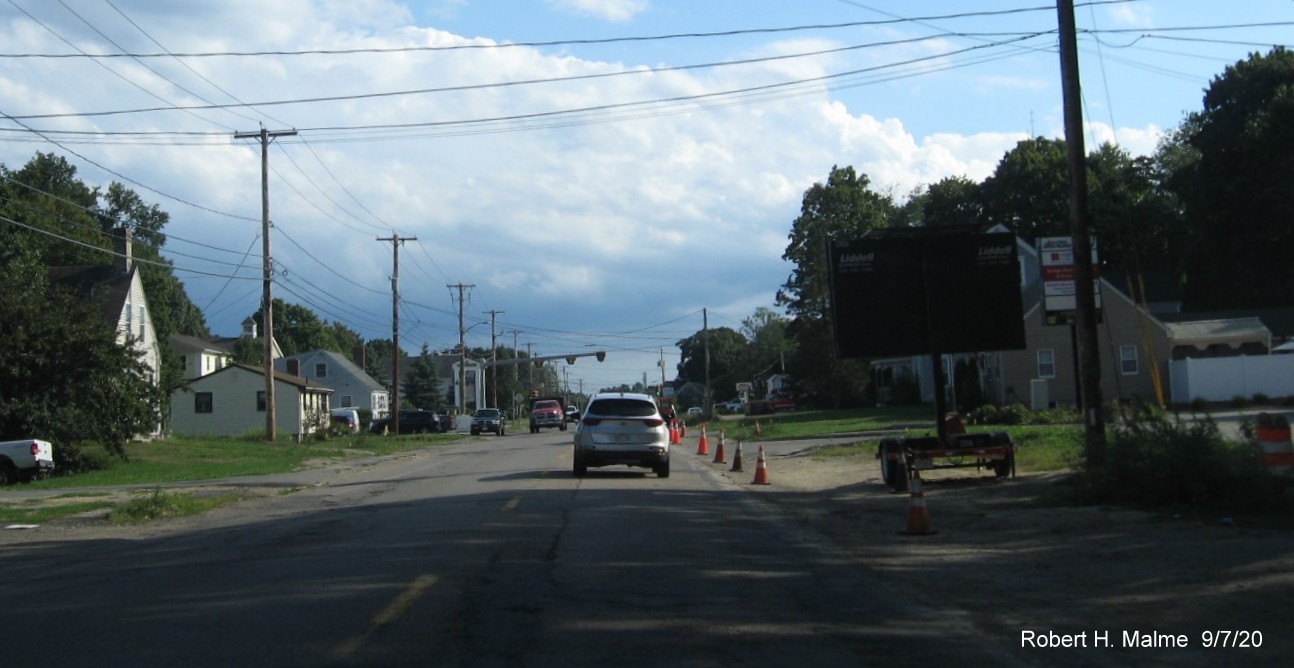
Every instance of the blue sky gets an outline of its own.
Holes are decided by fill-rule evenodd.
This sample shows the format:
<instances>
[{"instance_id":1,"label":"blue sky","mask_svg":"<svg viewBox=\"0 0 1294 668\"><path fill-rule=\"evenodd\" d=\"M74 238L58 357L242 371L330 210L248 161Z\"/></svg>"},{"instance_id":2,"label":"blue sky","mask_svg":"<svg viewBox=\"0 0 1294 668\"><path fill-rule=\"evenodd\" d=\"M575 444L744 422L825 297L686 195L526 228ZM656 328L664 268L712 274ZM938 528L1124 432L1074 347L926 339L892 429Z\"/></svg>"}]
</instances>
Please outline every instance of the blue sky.
<instances>
[{"instance_id":1,"label":"blue sky","mask_svg":"<svg viewBox=\"0 0 1294 668\"><path fill-rule=\"evenodd\" d=\"M658 377L662 348L670 371L679 359L674 343L700 330L704 308L712 327L737 327L759 307L770 307L791 269L780 258L804 191L836 165L852 165L900 200L917 187L950 176L987 177L1005 152L1030 135L1062 137L1055 8L1042 0L929 1L859 0L746 1L582 0L396 2L389 0L174 1L138 0L14 0L0 4L0 162L18 168L38 150L66 156L90 184L122 181L171 214L167 251L214 332L231 335L259 303L259 154L234 132L296 128L299 136L277 139L270 153L276 295L375 339L390 337L391 246L377 237L418 237L401 247L401 341L407 349L452 347L459 338L455 284L474 284L465 307L470 345L489 346L489 310L497 311L498 340L545 355L606 349L607 361L580 360L565 376L586 389ZM1088 145L1112 140L1141 155L1200 104L1207 82L1244 55L1289 42L1294 1L1136 0L1077 4ZM124 53L144 57L44 58L17 56Z\"/></svg>"}]
</instances>

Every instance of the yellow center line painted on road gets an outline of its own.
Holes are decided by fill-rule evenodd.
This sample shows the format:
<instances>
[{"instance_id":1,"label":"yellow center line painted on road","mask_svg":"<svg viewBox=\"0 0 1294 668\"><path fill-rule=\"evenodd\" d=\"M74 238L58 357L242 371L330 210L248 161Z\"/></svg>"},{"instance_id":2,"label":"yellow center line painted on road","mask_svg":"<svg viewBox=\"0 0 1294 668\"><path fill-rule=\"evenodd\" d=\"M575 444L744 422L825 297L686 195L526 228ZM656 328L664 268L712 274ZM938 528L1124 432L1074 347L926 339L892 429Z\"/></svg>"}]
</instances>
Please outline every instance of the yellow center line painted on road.
<instances>
[{"instance_id":1,"label":"yellow center line painted on road","mask_svg":"<svg viewBox=\"0 0 1294 668\"><path fill-rule=\"evenodd\" d=\"M502 512L510 512L516 509L520 503L522 499L522 495L517 495L508 501L502 509Z\"/></svg>"},{"instance_id":2,"label":"yellow center line painted on road","mask_svg":"<svg viewBox=\"0 0 1294 668\"><path fill-rule=\"evenodd\" d=\"M370 621L364 630L336 648L333 653L334 658L339 659L349 658L362 648L373 635L384 626L393 623L403 616L417 599L439 581L435 575L425 574L416 579L383 610Z\"/></svg>"}]
</instances>

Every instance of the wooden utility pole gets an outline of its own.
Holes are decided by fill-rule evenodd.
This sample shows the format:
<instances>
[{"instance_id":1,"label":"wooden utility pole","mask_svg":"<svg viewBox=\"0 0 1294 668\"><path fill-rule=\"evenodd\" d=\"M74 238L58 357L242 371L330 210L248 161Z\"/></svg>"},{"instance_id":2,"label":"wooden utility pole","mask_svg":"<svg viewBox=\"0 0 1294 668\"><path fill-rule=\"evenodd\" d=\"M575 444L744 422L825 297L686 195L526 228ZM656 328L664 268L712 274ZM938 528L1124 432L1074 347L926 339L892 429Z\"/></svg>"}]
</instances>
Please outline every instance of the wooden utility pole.
<instances>
[{"instance_id":1,"label":"wooden utility pole","mask_svg":"<svg viewBox=\"0 0 1294 668\"><path fill-rule=\"evenodd\" d=\"M416 241L418 237L400 237L393 231L392 236L383 238L377 238L378 241L391 241L393 249L393 270L391 278L392 295L392 390L390 412L392 428L395 434L399 434L400 369L401 363L399 329L399 259L398 249L404 241Z\"/></svg>"},{"instance_id":2,"label":"wooden utility pole","mask_svg":"<svg viewBox=\"0 0 1294 668\"><path fill-rule=\"evenodd\" d=\"M448 285L447 287L458 290L458 300L459 310L458 317L459 323L460 347L459 382L460 414L466 412L467 403L466 386L466 359L465 336L466 331L464 325L465 290L475 287L474 285L466 285L461 283Z\"/></svg>"},{"instance_id":3,"label":"wooden utility pole","mask_svg":"<svg viewBox=\"0 0 1294 668\"><path fill-rule=\"evenodd\" d=\"M495 408L499 407L498 399L497 356L497 345L496 332L495 328L497 315L505 312L504 311L492 310L486 311L491 317L491 348L492 352L491 365L491 406Z\"/></svg>"},{"instance_id":4,"label":"wooden utility pole","mask_svg":"<svg viewBox=\"0 0 1294 668\"><path fill-rule=\"evenodd\" d=\"M1076 321L1081 402L1084 417L1086 458L1090 467L1104 464L1106 443L1101 390L1099 343L1096 322L1094 279L1095 275L1092 262L1081 96L1075 20L1072 0L1058 0L1060 51L1068 171L1070 179L1069 204L1075 275Z\"/></svg>"},{"instance_id":5,"label":"wooden utility pole","mask_svg":"<svg viewBox=\"0 0 1294 668\"><path fill-rule=\"evenodd\" d=\"M235 139L252 138L259 139L261 150L261 170L263 265L263 279L262 310L263 318L265 394L266 426L266 437L269 442L276 442L276 409L274 371L273 342L272 266L269 206L268 173L268 147L271 139L282 136L293 136L297 134L296 130L277 131L271 132L262 127L257 133L235 133Z\"/></svg>"},{"instance_id":6,"label":"wooden utility pole","mask_svg":"<svg viewBox=\"0 0 1294 668\"><path fill-rule=\"evenodd\" d=\"M703 409L706 416L712 415L710 373L710 351L708 327L708 310L703 307L703 333L705 396L703 402Z\"/></svg>"}]
</instances>

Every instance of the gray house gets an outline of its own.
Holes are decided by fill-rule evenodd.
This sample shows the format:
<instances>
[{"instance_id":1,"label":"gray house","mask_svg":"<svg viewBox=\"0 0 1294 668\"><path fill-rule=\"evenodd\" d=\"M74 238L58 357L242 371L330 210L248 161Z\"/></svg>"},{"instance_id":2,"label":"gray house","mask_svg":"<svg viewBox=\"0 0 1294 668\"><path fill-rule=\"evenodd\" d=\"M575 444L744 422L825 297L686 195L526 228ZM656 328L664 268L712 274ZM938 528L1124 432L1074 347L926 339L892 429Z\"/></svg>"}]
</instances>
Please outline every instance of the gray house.
<instances>
[{"instance_id":1,"label":"gray house","mask_svg":"<svg viewBox=\"0 0 1294 668\"><path fill-rule=\"evenodd\" d=\"M275 361L275 369L293 376L303 377L313 385L329 388L332 392L330 408L354 408L371 410L374 418L387 416L390 409L390 397L386 388L342 354L324 350L316 350L310 352L284 357Z\"/></svg>"}]
</instances>

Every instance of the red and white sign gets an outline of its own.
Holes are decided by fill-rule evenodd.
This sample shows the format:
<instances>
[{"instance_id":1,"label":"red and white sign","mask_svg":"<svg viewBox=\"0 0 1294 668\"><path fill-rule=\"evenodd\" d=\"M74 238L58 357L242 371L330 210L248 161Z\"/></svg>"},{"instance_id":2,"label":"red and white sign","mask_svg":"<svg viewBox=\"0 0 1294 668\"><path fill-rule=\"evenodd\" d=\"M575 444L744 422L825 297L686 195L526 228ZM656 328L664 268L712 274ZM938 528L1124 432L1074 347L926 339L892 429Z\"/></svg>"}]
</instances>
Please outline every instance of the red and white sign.
<instances>
[{"instance_id":1,"label":"red and white sign","mask_svg":"<svg viewBox=\"0 0 1294 668\"><path fill-rule=\"evenodd\" d=\"M1044 296L1044 311L1045 321L1049 324L1059 324L1073 322L1076 316L1077 306L1075 281L1076 271L1073 249L1072 237L1045 237L1038 240ZM1096 239L1091 240L1091 257L1093 273L1095 305L1099 312L1101 305L1101 299Z\"/></svg>"}]
</instances>

